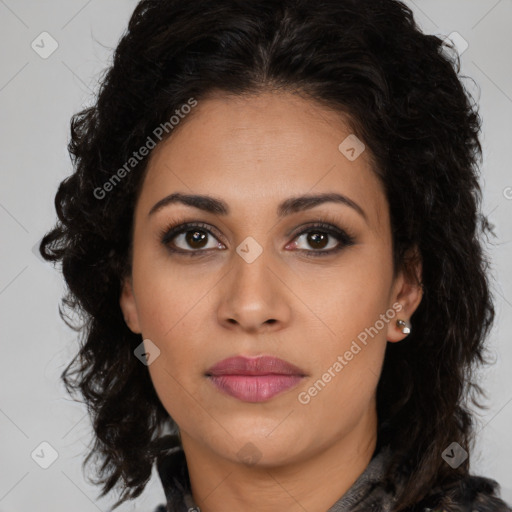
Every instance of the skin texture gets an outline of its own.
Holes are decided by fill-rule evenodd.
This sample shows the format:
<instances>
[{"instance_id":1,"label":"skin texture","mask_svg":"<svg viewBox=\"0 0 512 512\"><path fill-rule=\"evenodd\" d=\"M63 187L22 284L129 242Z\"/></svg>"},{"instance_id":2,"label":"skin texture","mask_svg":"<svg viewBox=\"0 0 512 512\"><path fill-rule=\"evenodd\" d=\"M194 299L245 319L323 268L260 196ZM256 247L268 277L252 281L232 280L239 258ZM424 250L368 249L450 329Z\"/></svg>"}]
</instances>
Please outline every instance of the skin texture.
<instances>
[{"instance_id":1,"label":"skin texture","mask_svg":"<svg viewBox=\"0 0 512 512\"><path fill-rule=\"evenodd\" d=\"M159 399L180 428L195 500L203 512L226 510L254 510L325 511L341 497L368 465L376 445L377 423L375 395L387 342L398 342L406 337L395 324L397 317L408 321L421 301L421 288L401 274L393 275L390 220L387 201L380 181L372 170L367 150L352 162L337 147L351 132L339 114L291 93L266 92L256 96L238 97L217 95L202 101L171 137L153 150L135 212L132 278L125 280L120 304L128 327L157 346L161 353L148 368ZM301 368L307 376L297 386L261 403L242 402L217 390L204 374L215 362L239 354L250 356L265 354L282 358ZM307 404L299 403L298 394L308 390L350 347L353 341L398 302L402 308L353 358ZM173 221L206 223L212 231L204 245L190 246L181 234L173 242L184 251L207 249L204 256L192 257L168 252L159 234ZM334 192L347 196L364 210L367 220L351 207L331 202L278 219L277 204L293 196ZM148 216L154 203L174 192L212 195L228 203L230 215L212 214L175 202ZM319 252L341 244L331 235L325 245L311 245L304 231L320 220L348 231L356 240L335 254L313 257L298 250ZM250 264L235 249L250 235L264 251ZM238 453L242 449L254 455L255 463L245 464ZM325 231L311 227L311 234Z\"/></svg>"}]
</instances>

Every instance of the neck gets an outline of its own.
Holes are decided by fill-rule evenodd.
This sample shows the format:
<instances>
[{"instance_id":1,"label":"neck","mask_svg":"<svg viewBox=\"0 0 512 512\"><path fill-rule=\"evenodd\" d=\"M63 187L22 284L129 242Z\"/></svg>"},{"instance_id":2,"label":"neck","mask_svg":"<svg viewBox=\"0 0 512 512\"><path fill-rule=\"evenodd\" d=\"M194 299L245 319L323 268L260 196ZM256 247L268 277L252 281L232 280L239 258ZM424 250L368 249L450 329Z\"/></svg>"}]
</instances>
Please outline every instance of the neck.
<instances>
[{"instance_id":1,"label":"neck","mask_svg":"<svg viewBox=\"0 0 512 512\"><path fill-rule=\"evenodd\" d=\"M325 512L346 493L369 464L376 446L377 434L377 424L376 411L372 409L349 434L341 437L330 444L289 462L264 466L260 464L247 465L238 460L227 458L197 442L182 431L181 438L186 457L193 499L203 512L217 512L227 510L257 510L263 512L279 510L286 510L292 512Z\"/></svg>"}]
</instances>

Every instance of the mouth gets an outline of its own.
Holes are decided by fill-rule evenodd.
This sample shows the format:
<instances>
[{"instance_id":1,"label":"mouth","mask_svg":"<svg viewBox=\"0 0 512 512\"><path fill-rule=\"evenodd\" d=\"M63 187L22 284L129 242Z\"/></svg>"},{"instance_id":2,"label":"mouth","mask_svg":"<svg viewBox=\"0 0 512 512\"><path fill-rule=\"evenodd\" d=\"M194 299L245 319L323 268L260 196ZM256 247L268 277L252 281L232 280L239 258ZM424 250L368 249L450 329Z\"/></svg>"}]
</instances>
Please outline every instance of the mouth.
<instances>
[{"instance_id":1,"label":"mouth","mask_svg":"<svg viewBox=\"0 0 512 512\"><path fill-rule=\"evenodd\" d=\"M269 400L278 394L297 386L300 381L306 376L305 372L293 364L278 358L270 356L260 356L256 358L249 358L241 356L237 356L220 361L205 372L205 376L218 390L239 400L249 402L261 402Z\"/></svg>"}]
</instances>

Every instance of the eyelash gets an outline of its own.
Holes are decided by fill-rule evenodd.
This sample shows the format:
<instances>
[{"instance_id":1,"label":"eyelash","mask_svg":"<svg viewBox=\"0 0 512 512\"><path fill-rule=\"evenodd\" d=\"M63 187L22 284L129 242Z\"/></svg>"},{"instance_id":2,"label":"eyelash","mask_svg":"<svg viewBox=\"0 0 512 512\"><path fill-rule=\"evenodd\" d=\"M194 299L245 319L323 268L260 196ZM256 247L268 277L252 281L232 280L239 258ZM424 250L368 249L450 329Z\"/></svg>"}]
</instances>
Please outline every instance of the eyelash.
<instances>
[{"instance_id":1,"label":"eyelash","mask_svg":"<svg viewBox=\"0 0 512 512\"><path fill-rule=\"evenodd\" d=\"M326 256L331 255L340 251L345 247L354 245L356 238L347 231L323 221L319 221L308 226L294 235L293 240L294 240L305 234L316 231L334 237L339 243L337 247L327 250L315 250L297 249L298 252L305 253L309 256L313 257ZM216 238L220 237L214 233L209 225L201 222L187 222L183 223L177 222L172 222L160 231L158 236L162 244L172 253L177 253L192 257L204 256L205 253L215 249L181 250L183 249L172 248L169 244L176 236L194 230L203 231Z\"/></svg>"}]
</instances>

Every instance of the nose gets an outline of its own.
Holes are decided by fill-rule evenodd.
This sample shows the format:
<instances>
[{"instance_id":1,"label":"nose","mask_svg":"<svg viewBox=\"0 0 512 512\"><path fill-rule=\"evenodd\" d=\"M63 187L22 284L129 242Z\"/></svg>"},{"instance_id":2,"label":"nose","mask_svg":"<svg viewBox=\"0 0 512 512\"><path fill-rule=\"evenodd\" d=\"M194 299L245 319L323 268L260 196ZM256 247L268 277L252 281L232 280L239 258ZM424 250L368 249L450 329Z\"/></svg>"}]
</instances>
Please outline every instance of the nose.
<instances>
[{"instance_id":1,"label":"nose","mask_svg":"<svg viewBox=\"0 0 512 512\"><path fill-rule=\"evenodd\" d=\"M288 324L291 316L290 305L288 298L291 294L275 261L271 261L270 254L264 250L260 256L250 263L237 254L234 255L232 267L220 284L221 296L218 309L218 320L224 327L232 330L239 329L245 332L273 331L281 329Z\"/></svg>"}]
</instances>

